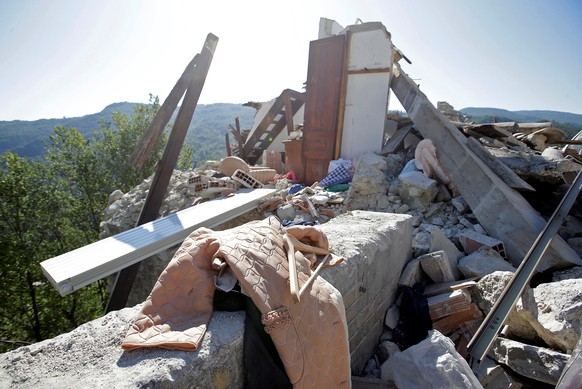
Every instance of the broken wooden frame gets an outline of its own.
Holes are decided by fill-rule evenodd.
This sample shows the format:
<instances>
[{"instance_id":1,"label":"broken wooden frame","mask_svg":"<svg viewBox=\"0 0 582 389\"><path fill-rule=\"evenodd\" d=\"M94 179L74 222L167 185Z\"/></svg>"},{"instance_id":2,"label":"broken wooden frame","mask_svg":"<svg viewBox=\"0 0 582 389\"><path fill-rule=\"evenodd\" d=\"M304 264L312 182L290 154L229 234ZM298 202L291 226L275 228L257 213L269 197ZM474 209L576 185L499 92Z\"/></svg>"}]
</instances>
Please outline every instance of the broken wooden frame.
<instances>
[{"instance_id":1,"label":"broken wooden frame","mask_svg":"<svg viewBox=\"0 0 582 389\"><path fill-rule=\"evenodd\" d=\"M578 196L582 188L582 170L580 172L543 230L539 235L512 278L471 340L468 346L468 352L478 361L483 360L495 340L507 317L528 284L543 256Z\"/></svg>"},{"instance_id":2,"label":"broken wooden frame","mask_svg":"<svg viewBox=\"0 0 582 389\"><path fill-rule=\"evenodd\" d=\"M239 144L239 157L246 161L248 164L253 165L258 161L264 151L280 133L286 127L289 134L293 129L293 117L305 102L305 94L286 88L276 100L253 132L248 137L245 141L244 145Z\"/></svg>"},{"instance_id":3,"label":"broken wooden frame","mask_svg":"<svg viewBox=\"0 0 582 389\"><path fill-rule=\"evenodd\" d=\"M208 34L200 54L194 58L194 69L190 72L188 67L168 97L169 102L162 112L159 121L155 119L154 122L162 128L166 125L163 120L169 120L171 107L179 101L183 87L181 83L182 78L188 80L184 98L162 157L159 162L146 199L137 223L138 226L157 219L166 191L196 107L218 42L218 37L212 34ZM113 290L106 308L106 312L124 308L140 265L139 261L118 273ZM144 142L140 141L138 145L145 143L150 147L158 140L154 138L154 133L161 134L161 128L152 128L144 137Z\"/></svg>"}]
</instances>

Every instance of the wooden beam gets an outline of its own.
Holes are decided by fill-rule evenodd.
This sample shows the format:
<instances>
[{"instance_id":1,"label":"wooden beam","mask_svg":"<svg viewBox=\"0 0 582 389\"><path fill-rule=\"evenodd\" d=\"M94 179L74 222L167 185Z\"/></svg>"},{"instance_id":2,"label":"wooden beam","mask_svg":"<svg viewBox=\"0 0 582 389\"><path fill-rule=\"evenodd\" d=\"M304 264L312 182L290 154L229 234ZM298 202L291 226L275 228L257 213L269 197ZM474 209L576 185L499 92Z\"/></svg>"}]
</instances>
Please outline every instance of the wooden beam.
<instances>
[{"instance_id":1,"label":"wooden beam","mask_svg":"<svg viewBox=\"0 0 582 389\"><path fill-rule=\"evenodd\" d=\"M204 84L219 38L212 34L208 34L196 65L195 72L187 89L175 123L164 151L162 158L159 162L143 208L138 220L137 225L149 222L157 218L169 182L176 164L188 129ZM138 262L119 272L106 309L107 312L124 308L139 268L140 262Z\"/></svg>"},{"instance_id":2,"label":"wooden beam","mask_svg":"<svg viewBox=\"0 0 582 389\"><path fill-rule=\"evenodd\" d=\"M229 133L225 133L226 151L227 156L231 156L232 152L230 144Z\"/></svg>"},{"instance_id":3,"label":"wooden beam","mask_svg":"<svg viewBox=\"0 0 582 389\"><path fill-rule=\"evenodd\" d=\"M285 114L287 129L287 134L289 135L294 129L293 115L293 111L289 94L287 91L284 91L284 97L283 95Z\"/></svg>"},{"instance_id":4,"label":"wooden beam","mask_svg":"<svg viewBox=\"0 0 582 389\"><path fill-rule=\"evenodd\" d=\"M197 53L188 65L170 93L156 114L150 125L139 141L130 159L131 163L137 168L141 168L147 159L169 121L185 91L192 81L199 55Z\"/></svg>"}]
</instances>

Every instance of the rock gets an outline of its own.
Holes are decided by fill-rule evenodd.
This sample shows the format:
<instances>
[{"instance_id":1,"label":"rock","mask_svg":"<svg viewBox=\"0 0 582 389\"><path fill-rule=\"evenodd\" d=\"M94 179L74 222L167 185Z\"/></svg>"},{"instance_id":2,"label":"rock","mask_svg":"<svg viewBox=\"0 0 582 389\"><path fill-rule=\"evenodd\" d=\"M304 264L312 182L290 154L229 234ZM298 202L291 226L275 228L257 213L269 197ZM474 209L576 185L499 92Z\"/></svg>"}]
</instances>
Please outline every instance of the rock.
<instances>
[{"instance_id":1,"label":"rock","mask_svg":"<svg viewBox=\"0 0 582 389\"><path fill-rule=\"evenodd\" d=\"M144 349L127 352L121 349L120 342L138 311L139 306L112 312L96 320L82 325L69 333L0 355L0 388L61 388L66 387L89 388L128 388L161 387L184 388L192 387L194 381L199 388L221 387L242 388L243 376L243 354L244 312L214 312L200 348L196 351L187 351L160 349Z\"/></svg>"},{"instance_id":2,"label":"rock","mask_svg":"<svg viewBox=\"0 0 582 389\"><path fill-rule=\"evenodd\" d=\"M451 263L445 251L441 250L423 255L418 258L420 260L421 266L424 271L434 283L441 283L455 280L454 272L451 267Z\"/></svg>"},{"instance_id":3,"label":"rock","mask_svg":"<svg viewBox=\"0 0 582 389\"><path fill-rule=\"evenodd\" d=\"M420 260L414 259L409 261L402 273L399 280L399 285L411 287L418 283L422 283L426 280L426 276L422 269L420 264Z\"/></svg>"},{"instance_id":4,"label":"rock","mask_svg":"<svg viewBox=\"0 0 582 389\"><path fill-rule=\"evenodd\" d=\"M527 305L524 300L523 308L517 310L526 320L530 320L539 337L549 346L555 349L570 353L574 350L580 338L580 329L582 325L582 296L580 292L582 288L582 279L571 279L539 285L533 289L533 300Z\"/></svg>"},{"instance_id":5,"label":"rock","mask_svg":"<svg viewBox=\"0 0 582 389\"><path fill-rule=\"evenodd\" d=\"M571 279L582 279L582 266L575 266L573 267L565 270L557 271L552 274L552 282L554 282Z\"/></svg>"},{"instance_id":6,"label":"rock","mask_svg":"<svg viewBox=\"0 0 582 389\"><path fill-rule=\"evenodd\" d=\"M455 346L451 340L435 330L431 330L427 339L389 358L381 367L383 377L391 377L398 388L416 389L445 388L451 389L460 388L483 388L467 363L459 353L455 350Z\"/></svg>"},{"instance_id":7,"label":"rock","mask_svg":"<svg viewBox=\"0 0 582 389\"><path fill-rule=\"evenodd\" d=\"M488 356L499 363L505 365L518 374L531 379L553 385L555 386L570 356L550 349L534 346L511 340L498 337L495 341L493 346L489 352Z\"/></svg>"},{"instance_id":8,"label":"rock","mask_svg":"<svg viewBox=\"0 0 582 389\"><path fill-rule=\"evenodd\" d=\"M470 289L472 295L472 299L479 307L485 315L487 315L501 294L503 290L513 277L513 272L496 271L481 278L475 287ZM517 336L525 340L534 341L539 340L536 330L532 326L531 319L524 319L524 315L518 314L517 309L523 305L522 300L529 300L533 299L533 292L531 288L526 287L522 295L510 313L505 324L509 327L510 334Z\"/></svg>"},{"instance_id":9,"label":"rock","mask_svg":"<svg viewBox=\"0 0 582 389\"><path fill-rule=\"evenodd\" d=\"M108 200L109 202L109 204L111 204L118 200L122 198L124 194L121 190L117 189L111 193Z\"/></svg>"},{"instance_id":10,"label":"rock","mask_svg":"<svg viewBox=\"0 0 582 389\"><path fill-rule=\"evenodd\" d=\"M392 305L387 311L385 317L384 323L387 328L393 329L397 326L399 318L399 309L397 305Z\"/></svg>"},{"instance_id":11,"label":"rock","mask_svg":"<svg viewBox=\"0 0 582 389\"><path fill-rule=\"evenodd\" d=\"M401 184L400 193L402 200L412 208L427 208L435 198L438 192L437 181L434 180L427 177L419 171L410 171L399 175L399 180Z\"/></svg>"},{"instance_id":12,"label":"rock","mask_svg":"<svg viewBox=\"0 0 582 389\"><path fill-rule=\"evenodd\" d=\"M461 215L470 211L469 205L468 204L464 199L463 197L459 196L452 198L451 202L452 204L455 208Z\"/></svg>"},{"instance_id":13,"label":"rock","mask_svg":"<svg viewBox=\"0 0 582 389\"><path fill-rule=\"evenodd\" d=\"M456 280L460 279L461 275L457 267L458 263L458 259L463 255L457 248L454 243L449 240L445 235L442 230L438 228L431 229L431 240L430 251L433 252L442 250L446 252L455 281Z\"/></svg>"},{"instance_id":14,"label":"rock","mask_svg":"<svg viewBox=\"0 0 582 389\"><path fill-rule=\"evenodd\" d=\"M477 277L481 277L496 271L504 271L515 272L516 270L509 262L505 261L501 255L497 251L489 247L483 246L471 254L460 259L458 264L458 268L463 275L467 278Z\"/></svg>"},{"instance_id":15,"label":"rock","mask_svg":"<svg viewBox=\"0 0 582 389\"><path fill-rule=\"evenodd\" d=\"M276 213L280 220L294 220L296 215L295 209L293 205L291 204L284 204L277 209Z\"/></svg>"},{"instance_id":16,"label":"rock","mask_svg":"<svg viewBox=\"0 0 582 389\"><path fill-rule=\"evenodd\" d=\"M425 254L429 252L431 248L431 235L427 232L422 231L413 235L412 246L412 252L415 257Z\"/></svg>"},{"instance_id":17,"label":"rock","mask_svg":"<svg viewBox=\"0 0 582 389\"><path fill-rule=\"evenodd\" d=\"M484 389L492 389L505 388L520 389L523 385L514 377L507 372L505 370L502 366L497 364L492 359L485 357L481 362L473 365L473 371L481 384L483 385Z\"/></svg>"},{"instance_id":18,"label":"rock","mask_svg":"<svg viewBox=\"0 0 582 389\"><path fill-rule=\"evenodd\" d=\"M361 156L359 161L357 165L357 169L360 169L362 167L366 167L376 169L385 172L388 166L385 158L374 153L370 152L364 152Z\"/></svg>"}]
</instances>

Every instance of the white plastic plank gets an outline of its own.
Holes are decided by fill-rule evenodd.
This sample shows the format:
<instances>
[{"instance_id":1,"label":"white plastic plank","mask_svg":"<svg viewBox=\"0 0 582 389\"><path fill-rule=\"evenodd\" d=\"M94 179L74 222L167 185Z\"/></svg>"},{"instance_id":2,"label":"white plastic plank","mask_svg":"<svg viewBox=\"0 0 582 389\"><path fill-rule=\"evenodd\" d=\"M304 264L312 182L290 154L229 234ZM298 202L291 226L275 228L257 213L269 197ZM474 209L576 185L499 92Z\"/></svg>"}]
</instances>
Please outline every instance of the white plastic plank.
<instances>
[{"instance_id":1,"label":"white plastic plank","mask_svg":"<svg viewBox=\"0 0 582 389\"><path fill-rule=\"evenodd\" d=\"M80 288L107 276L163 250L179 244L193 231L200 227L212 228L250 211L256 207L261 199L266 197L273 193L274 189L244 189L239 191L232 197L214 199L140 226L41 262L41 267L45 275L62 296L66 295Z\"/></svg>"}]
</instances>

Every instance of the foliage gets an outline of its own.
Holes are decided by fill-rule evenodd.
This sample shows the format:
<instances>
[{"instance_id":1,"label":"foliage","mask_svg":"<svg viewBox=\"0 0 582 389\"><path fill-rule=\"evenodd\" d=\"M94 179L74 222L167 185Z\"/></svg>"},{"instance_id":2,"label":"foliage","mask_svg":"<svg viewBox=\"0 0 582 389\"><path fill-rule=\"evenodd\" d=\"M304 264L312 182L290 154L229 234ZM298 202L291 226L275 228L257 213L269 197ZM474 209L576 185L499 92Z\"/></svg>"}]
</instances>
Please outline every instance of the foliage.
<instances>
[{"instance_id":1,"label":"foliage","mask_svg":"<svg viewBox=\"0 0 582 389\"><path fill-rule=\"evenodd\" d=\"M55 127L74 127L85 137L91 137L94 129L102 127L102 123L113 123L115 112L131 116L137 104L126 102L110 104L99 113L74 118L46 119L31 121L16 120L12 121L0 121L0 153L11 151L23 157L32 158L39 160L43 158L46 151L46 144ZM190 125L185 143L193 147L193 160L200 164L209 159L217 159L225 156L225 141L224 137L229 123L234 124L235 117L240 117L240 121L243 128L248 128L252 125L255 109L238 104L218 103L220 104L199 104L196 109Z\"/></svg>"},{"instance_id":2,"label":"foliage","mask_svg":"<svg viewBox=\"0 0 582 389\"><path fill-rule=\"evenodd\" d=\"M30 342L42 340L70 330L101 315L106 299L104 280L97 282L65 297L61 297L43 275L38 263L97 240L103 211L107 207L109 194L116 189L127 191L153 173L156 161L160 158L167 135L161 137L143 168L135 169L129 163L130 155L159 108L158 100L153 98L150 105L136 105L130 117L122 112L113 113L113 124L102 122L100 128L87 138L75 128L56 126L43 159L38 161L29 160L8 151L0 156L0 353ZM192 150L185 146L179 167L190 167Z\"/></svg>"}]
</instances>

